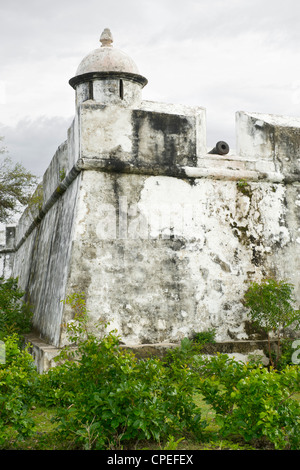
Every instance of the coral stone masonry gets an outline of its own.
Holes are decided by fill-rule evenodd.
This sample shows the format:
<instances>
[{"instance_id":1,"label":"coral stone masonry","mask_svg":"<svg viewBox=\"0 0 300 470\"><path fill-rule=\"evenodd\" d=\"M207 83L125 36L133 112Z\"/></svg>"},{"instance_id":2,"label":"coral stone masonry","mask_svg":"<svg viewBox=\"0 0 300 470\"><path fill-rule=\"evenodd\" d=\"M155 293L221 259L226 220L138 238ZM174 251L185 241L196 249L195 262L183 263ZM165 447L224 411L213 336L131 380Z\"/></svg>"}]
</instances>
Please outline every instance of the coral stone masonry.
<instances>
[{"instance_id":1,"label":"coral stone masonry","mask_svg":"<svg viewBox=\"0 0 300 470\"><path fill-rule=\"evenodd\" d=\"M131 347L135 345L176 343L193 333L215 328L217 342L251 340L246 311L242 303L243 294L251 282L270 275L294 283L296 299L300 302L300 118L244 112L236 112L236 152L230 150L225 141L208 150L206 142L206 111L203 107L143 101L142 92L147 83L132 59L114 46L111 32L106 28L100 38L101 46L84 57L69 85L75 90L75 115L64 142L59 146L44 175L41 208L27 208L14 230L7 230L7 244L0 251L2 275L19 277L19 283L34 308L34 334L52 349L62 347L66 341L65 323L73 317L69 307L61 301L74 292L85 292L92 325L100 319L110 322L109 328L116 328L124 345Z\"/></svg>"}]
</instances>

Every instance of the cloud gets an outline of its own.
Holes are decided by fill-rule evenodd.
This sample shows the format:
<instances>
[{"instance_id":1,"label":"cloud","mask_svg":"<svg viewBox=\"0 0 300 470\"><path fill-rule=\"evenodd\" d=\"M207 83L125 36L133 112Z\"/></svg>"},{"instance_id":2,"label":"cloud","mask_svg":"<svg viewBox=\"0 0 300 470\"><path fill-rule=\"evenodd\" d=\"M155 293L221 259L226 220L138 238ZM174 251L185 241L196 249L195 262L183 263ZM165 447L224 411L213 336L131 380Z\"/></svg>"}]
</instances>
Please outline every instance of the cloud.
<instances>
[{"instance_id":1,"label":"cloud","mask_svg":"<svg viewBox=\"0 0 300 470\"><path fill-rule=\"evenodd\" d=\"M82 58L99 44L99 37L104 27L110 27L114 37L114 45L129 53L149 82L143 93L144 99L203 106L207 109L208 145L213 146L218 139L227 140L231 147L235 146L234 112L241 110L280 114L299 115L300 77L299 45L300 33L298 22L300 3L295 0L227 0L126 0L87 0L83 2L68 0L26 0L12 0L1 4L0 11L2 22L0 34L0 80L6 89L6 103L0 103L0 121L10 152L28 167L42 170L45 162L49 163L58 145L64 140L74 108L74 92L68 83Z\"/></svg>"},{"instance_id":2,"label":"cloud","mask_svg":"<svg viewBox=\"0 0 300 470\"><path fill-rule=\"evenodd\" d=\"M7 149L10 156L14 161L22 163L26 168L31 171L37 176L42 176L49 164L58 146L67 139L67 130L71 122L72 118L50 117L43 116L38 119L25 118L21 120L13 127L0 125L0 135L5 137L3 143Z\"/></svg>"}]
</instances>

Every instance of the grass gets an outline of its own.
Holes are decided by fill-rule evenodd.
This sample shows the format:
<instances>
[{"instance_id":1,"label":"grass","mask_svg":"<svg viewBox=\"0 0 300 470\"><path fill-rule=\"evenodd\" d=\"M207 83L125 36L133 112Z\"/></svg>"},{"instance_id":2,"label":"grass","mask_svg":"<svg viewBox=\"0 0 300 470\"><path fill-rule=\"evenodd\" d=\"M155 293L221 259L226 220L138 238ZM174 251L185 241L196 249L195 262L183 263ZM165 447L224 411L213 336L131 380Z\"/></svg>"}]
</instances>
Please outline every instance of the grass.
<instances>
[{"instance_id":1,"label":"grass","mask_svg":"<svg viewBox=\"0 0 300 470\"><path fill-rule=\"evenodd\" d=\"M201 406L203 419L208 422L208 427L206 428L203 441L199 442L193 436L188 433L183 436L170 436L168 441L158 443L154 441L140 441L137 443L133 442L120 447L120 449L111 449L114 450L196 450L255 450L255 448L242 442L235 438L231 439L220 439L218 435L218 427L214 420L215 414L209 405L208 406L199 394L195 398L196 403ZM5 446L1 450L76 450L78 449L72 440L62 440L57 431L58 424L54 421L55 413L55 408L47 408L39 406L32 408L29 413L36 425L34 434L30 437L18 440L14 431L9 426L7 430L7 440Z\"/></svg>"},{"instance_id":2,"label":"grass","mask_svg":"<svg viewBox=\"0 0 300 470\"><path fill-rule=\"evenodd\" d=\"M154 441L140 441L127 444L110 450L207 450L211 451L222 450L273 450L272 446L266 442L246 443L238 436L232 436L226 439L220 438L218 431L218 426L215 421L215 413L210 406L204 400L199 393L193 398L202 411L202 419L207 421L208 425L205 430L203 438L201 442L197 441L194 436L188 434L177 436L170 436L168 441L158 443ZM54 419L56 415L56 409L37 406L31 409L29 413L35 424L35 431L32 436L20 440L16 439L16 434L8 425L7 432L7 440L5 445L0 450L78 450L72 439L67 440L63 440L57 431L58 424ZM300 392L294 398L300 401Z\"/></svg>"},{"instance_id":3,"label":"grass","mask_svg":"<svg viewBox=\"0 0 300 470\"><path fill-rule=\"evenodd\" d=\"M8 425L7 430L7 442L4 449L11 450L63 450L67 448L67 443L62 443L56 431L57 425L53 421L55 414L55 409L50 409L43 407L33 407L29 412L30 417L34 420L36 426L34 434L30 437L22 439L16 439L16 433Z\"/></svg>"}]
</instances>

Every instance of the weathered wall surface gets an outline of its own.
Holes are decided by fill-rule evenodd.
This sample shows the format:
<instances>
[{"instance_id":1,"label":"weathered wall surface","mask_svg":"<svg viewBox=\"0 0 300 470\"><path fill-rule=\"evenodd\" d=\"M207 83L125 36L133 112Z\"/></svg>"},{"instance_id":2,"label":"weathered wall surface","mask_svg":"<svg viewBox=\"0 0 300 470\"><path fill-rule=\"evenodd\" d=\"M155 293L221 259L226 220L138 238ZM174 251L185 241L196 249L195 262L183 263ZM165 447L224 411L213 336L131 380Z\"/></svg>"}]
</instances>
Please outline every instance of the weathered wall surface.
<instances>
[{"instance_id":1,"label":"weathered wall surface","mask_svg":"<svg viewBox=\"0 0 300 470\"><path fill-rule=\"evenodd\" d=\"M27 299L34 307L34 326L46 341L56 346L59 344L63 306L61 302L65 297L65 291L69 270L69 266L72 247L73 220L76 213L76 202L80 178L78 178L47 213L39 225L26 240L19 249L15 260L12 274L19 277L21 285L26 282Z\"/></svg>"},{"instance_id":2,"label":"weathered wall surface","mask_svg":"<svg viewBox=\"0 0 300 470\"><path fill-rule=\"evenodd\" d=\"M271 275L291 281L295 286L296 299L300 302L299 254L300 236L300 187L299 174L300 122L295 118L291 119L237 112L237 153L222 156L207 154L205 113L204 109L144 102L137 108L106 106L88 100L80 105L65 142L59 147L43 179L43 209L35 214L27 210L22 217L16 231L14 260L12 272L20 281L35 309L34 322L38 334L55 347L65 343L65 332L61 325L71 319L71 311L60 302L69 294L85 291L92 320L102 319L111 323L110 328L116 328L126 344L176 342L192 333L215 327L218 341L237 340L249 337L246 312L241 301L249 282ZM7 267L12 260L12 251L0 253Z\"/></svg>"},{"instance_id":3,"label":"weathered wall surface","mask_svg":"<svg viewBox=\"0 0 300 470\"><path fill-rule=\"evenodd\" d=\"M5 279L9 278L11 276L13 259L13 255L10 251L6 252L3 248L0 254L0 277L2 277Z\"/></svg>"},{"instance_id":4,"label":"weathered wall surface","mask_svg":"<svg viewBox=\"0 0 300 470\"><path fill-rule=\"evenodd\" d=\"M0 254L0 277L3 277L5 279L9 278L11 275L13 263L14 255L14 245L15 235L16 231L15 226L6 226L4 230L1 231Z\"/></svg>"},{"instance_id":5,"label":"weathered wall surface","mask_svg":"<svg viewBox=\"0 0 300 470\"><path fill-rule=\"evenodd\" d=\"M300 198L300 188L291 187L288 191L284 185L265 182L241 184L234 181L216 181L209 179L197 179L189 181L167 176L119 175L88 170L83 176L83 189L78 206L80 214L74 236L74 248L69 287L71 291L83 288L87 294L87 306L93 318L111 320L111 328L116 328L127 343L149 343L165 341L176 341L194 331L201 331L213 327L217 328L219 341L246 338L245 328L246 312L241 302L244 291L252 280L257 280L266 275L287 277L300 288L297 270L297 241L292 242L293 234L298 231L299 221L287 221L287 216L290 212L296 198Z\"/></svg>"},{"instance_id":6,"label":"weathered wall surface","mask_svg":"<svg viewBox=\"0 0 300 470\"><path fill-rule=\"evenodd\" d=\"M155 107L154 103L146 102L137 109L126 108L118 106L102 106L90 100L83 103L79 108L80 124L80 136L81 140L80 153L80 158L94 158L107 161L118 161L120 171L124 163L137 169L141 166L153 168L175 167L177 165L197 166L197 156L206 151L206 143L205 139L206 127L205 111L203 108L175 107L171 105L162 105ZM174 114L174 110L181 111L182 114Z\"/></svg>"},{"instance_id":7,"label":"weathered wall surface","mask_svg":"<svg viewBox=\"0 0 300 470\"><path fill-rule=\"evenodd\" d=\"M72 238L78 193L80 182L80 175L65 189L62 182L68 169L68 152L67 141L59 147L43 177L43 190L33 206L26 209L21 218L17 227L14 242L16 251L7 255L11 257L10 271L6 276L18 277L20 288L26 292L26 300L30 302L34 309L34 327L38 333L43 338L51 344L56 346L60 344L61 322L63 308L62 301L65 297L65 292L69 270L69 266L72 247ZM39 211L43 207L48 209Z\"/></svg>"},{"instance_id":8,"label":"weathered wall surface","mask_svg":"<svg viewBox=\"0 0 300 470\"><path fill-rule=\"evenodd\" d=\"M248 158L255 159L260 166L261 170L267 172L273 167L277 172L281 174L285 182L295 181L299 182L300 174L300 118L294 117L282 116L254 113L236 112L236 118L237 154L244 158Z\"/></svg>"}]
</instances>

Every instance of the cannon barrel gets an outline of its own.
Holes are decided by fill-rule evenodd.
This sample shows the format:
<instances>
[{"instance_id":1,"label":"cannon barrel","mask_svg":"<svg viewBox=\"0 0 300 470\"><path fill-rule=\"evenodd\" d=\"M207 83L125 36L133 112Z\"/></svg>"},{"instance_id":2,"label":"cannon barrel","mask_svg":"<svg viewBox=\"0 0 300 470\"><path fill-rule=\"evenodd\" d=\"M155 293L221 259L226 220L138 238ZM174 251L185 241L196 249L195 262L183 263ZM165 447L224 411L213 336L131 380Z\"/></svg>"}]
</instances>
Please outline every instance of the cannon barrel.
<instances>
[{"instance_id":1,"label":"cannon barrel","mask_svg":"<svg viewBox=\"0 0 300 470\"><path fill-rule=\"evenodd\" d=\"M217 142L214 148L209 152L207 153L212 154L224 155L228 154L229 150L229 147L227 143L223 141L218 141L220 142Z\"/></svg>"}]
</instances>

